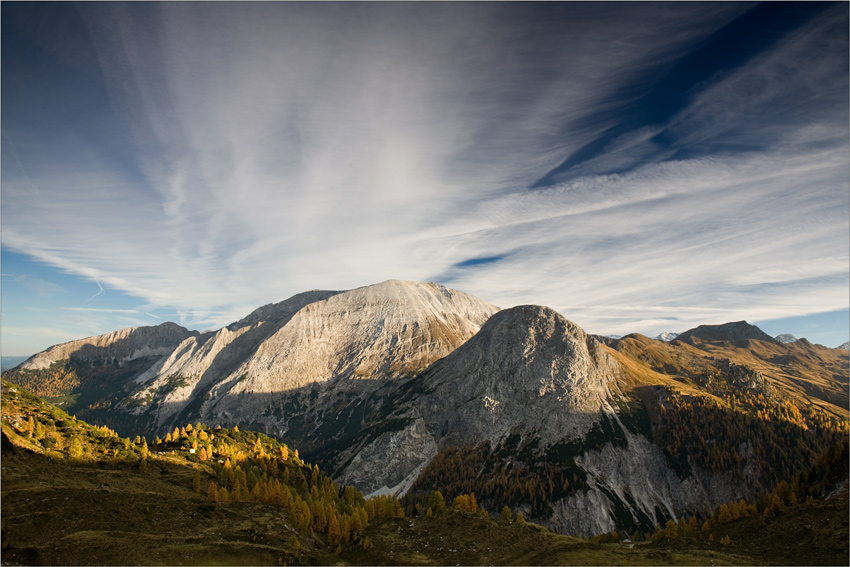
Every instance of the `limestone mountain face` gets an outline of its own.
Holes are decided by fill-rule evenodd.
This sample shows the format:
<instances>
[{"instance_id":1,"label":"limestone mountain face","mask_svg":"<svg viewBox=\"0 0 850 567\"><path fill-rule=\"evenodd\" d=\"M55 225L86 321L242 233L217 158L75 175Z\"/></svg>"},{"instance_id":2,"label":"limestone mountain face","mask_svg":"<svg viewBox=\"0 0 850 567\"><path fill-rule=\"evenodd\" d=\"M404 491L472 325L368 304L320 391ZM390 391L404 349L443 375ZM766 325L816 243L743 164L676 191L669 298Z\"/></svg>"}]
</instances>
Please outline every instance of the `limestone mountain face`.
<instances>
[{"instance_id":1,"label":"limestone mountain face","mask_svg":"<svg viewBox=\"0 0 850 567\"><path fill-rule=\"evenodd\" d=\"M352 390L359 394L381 387L384 383L424 370L430 363L445 356L471 337L498 308L477 298L437 285L390 280L384 283L343 292L316 291L299 294L283 302L262 307L245 318L214 333L189 337L147 372L135 379L136 390L124 405L150 429L158 431L191 418L211 422L249 423L281 436L289 429L286 420L281 420L280 409L288 398L315 388L326 388L332 383L339 390ZM322 404L312 403L310 409L314 410Z\"/></svg>"},{"instance_id":2,"label":"limestone mountain face","mask_svg":"<svg viewBox=\"0 0 850 567\"><path fill-rule=\"evenodd\" d=\"M168 354L185 339L198 336L197 332L188 330L171 322L167 322L157 326L128 328L103 335L73 341L54 346L29 358L18 367L23 370L36 370L48 368L55 362L73 358L85 362L104 361L114 361L118 364L137 359Z\"/></svg>"},{"instance_id":3,"label":"limestone mountain face","mask_svg":"<svg viewBox=\"0 0 850 567\"><path fill-rule=\"evenodd\" d=\"M551 309L538 306L521 306L497 313L485 325L482 330L462 347L432 367L423 379L426 388L432 392L422 410L430 429L439 433L442 445L458 445L488 441L494 446L512 432L534 433L546 446L564 438L580 438L597 422L599 411L611 412L609 384L614 383L619 373L619 364L579 327Z\"/></svg>"},{"instance_id":4,"label":"limestone mountain face","mask_svg":"<svg viewBox=\"0 0 850 567\"><path fill-rule=\"evenodd\" d=\"M548 447L559 441L581 439L600 421L602 413L615 420L610 390L620 372L619 364L593 339L580 328L549 308L534 306L519 306L494 314L475 336L389 397L387 421L407 425L403 428L385 432L364 446L354 446L341 452L343 462L349 453L375 455L381 453L381 458L355 459L341 471L343 480L351 482L364 479L360 485L366 493L379 491L400 494L407 490L423 467L441 449L486 443L495 448L513 434Z\"/></svg>"}]
</instances>

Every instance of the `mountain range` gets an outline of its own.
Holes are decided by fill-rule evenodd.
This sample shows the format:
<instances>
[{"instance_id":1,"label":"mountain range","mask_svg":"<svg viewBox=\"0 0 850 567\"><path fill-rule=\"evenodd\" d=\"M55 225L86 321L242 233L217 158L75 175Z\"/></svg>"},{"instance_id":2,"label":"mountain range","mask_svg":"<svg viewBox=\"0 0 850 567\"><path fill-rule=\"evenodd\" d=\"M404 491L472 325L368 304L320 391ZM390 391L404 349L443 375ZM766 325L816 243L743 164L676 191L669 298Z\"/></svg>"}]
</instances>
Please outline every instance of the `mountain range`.
<instances>
[{"instance_id":1,"label":"mountain range","mask_svg":"<svg viewBox=\"0 0 850 567\"><path fill-rule=\"evenodd\" d=\"M193 422L258 430L295 448L337 480L369 494L392 494L410 507L423 504L431 491L440 489L447 497L474 491L481 505L495 515L504 505L558 532L587 536L619 530L648 530L673 518L708 513L720 504L765 493L805 468L832 445L847 438L848 351L814 345L803 339L784 344L745 322L699 326L664 342L635 334L616 339L589 335L549 307L527 305L502 310L481 299L438 285L392 280L348 291L309 291L261 308L221 330L199 333L171 323L130 329L56 345L3 374L5 378L93 423L152 438Z\"/></svg>"}]
</instances>

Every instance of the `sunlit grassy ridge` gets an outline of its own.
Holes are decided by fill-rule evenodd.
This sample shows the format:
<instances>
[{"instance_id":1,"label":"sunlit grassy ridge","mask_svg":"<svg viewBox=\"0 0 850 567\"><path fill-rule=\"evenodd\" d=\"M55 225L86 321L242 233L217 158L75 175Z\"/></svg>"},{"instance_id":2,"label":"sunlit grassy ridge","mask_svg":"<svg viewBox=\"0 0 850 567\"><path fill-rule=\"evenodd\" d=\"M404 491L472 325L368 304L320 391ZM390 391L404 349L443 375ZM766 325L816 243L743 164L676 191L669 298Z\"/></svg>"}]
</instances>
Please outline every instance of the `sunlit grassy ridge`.
<instances>
[{"instance_id":1,"label":"sunlit grassy ridge","mask_svg":"<svg viewBox=\"0 0 850 567\"><path fill-rule=\"evenodd\" d=\"M101 553L110 547L105 541L88 546L87 541L132 539L147 518L155 528L149 537L165 537L175 532L161 515L163 502L174 500L170 509L193 509L191 518L216 516L227 524L228 510L238 514L233 518L255 518L250 507L260 505L268 527L274 526L274 534L257 535L265 531L254 519L235 533L251 535L246 539L238 535L239 547L258 545L256 553L271 545L275 549L272 563L291 563L365 542L364 530L371 519L387 514L402 514L398 502L386 497L367 500L352 486L340 487L316 467L302 461L295 451L262 434L223 428L210 429L201 424L185 426L148 445L144 438L122 438L106 427L92 426L3 380L3 434L20 450L10 450L7 460L29 471L21 477L4 466L4 491L20 482L19 491L32 492L34 484L30 477L43 479L43 489L55 481L60 485L32 494L53 501L58 490L77 495L67 504L69 516L82 519L80 510L91 509L83 518L101 528L70 532L56 525L58 542L77 541L68 552L78 554L90 548ZM193 542L208 537L200 522L190 522L197 525L182 536L188 555L203 564L209 556L201 549L191 552ZM8 542L21 535L13 530L22 526L36 527L31 513L10 529ZM14 504L23 504L13 495L4 499L4 517L8 507L12 516ZM42 561L51 562L51 550L29 546L26 553L48 554ZM166 563L161 553L174 543L165 540L154 555ZM107 509L112 496L116 496L115 510ZM116 514L118 522L99 523ZM90 478L111 481L93 483ZM90 561L99 563L96 552ZM129 519L140 515L135 523ZM41 471L50 471L48 478Z\"/></svg>"}]
</instances>

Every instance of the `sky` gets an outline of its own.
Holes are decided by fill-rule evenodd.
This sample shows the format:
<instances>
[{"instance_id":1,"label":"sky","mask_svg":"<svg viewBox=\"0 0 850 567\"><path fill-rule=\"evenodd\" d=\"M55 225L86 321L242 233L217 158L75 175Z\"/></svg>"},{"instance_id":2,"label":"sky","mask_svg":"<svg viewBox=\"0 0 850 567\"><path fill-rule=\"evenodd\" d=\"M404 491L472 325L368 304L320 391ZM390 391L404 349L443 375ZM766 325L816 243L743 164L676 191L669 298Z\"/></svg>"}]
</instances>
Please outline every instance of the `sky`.
<instances>
[{"instance_id":1,"label":"sky","mask_svg":"<svg viewBox=\"0 0 850 567\"><path fill-rule=\"evenodd\" d=\"M29 355L56 343L128 327L173 321L192 329L220 328L259 307L310 289L349 289L392 279L438 282L505 308L527 303L551 306L592 334L681 332L699 325L748 320L771 334L790 333L834 348L850 338L850 120L848 113L848 2L396 3L158 2L2 3L2 184L0 188L2 355Z\"/></svg>"}]
</instances>

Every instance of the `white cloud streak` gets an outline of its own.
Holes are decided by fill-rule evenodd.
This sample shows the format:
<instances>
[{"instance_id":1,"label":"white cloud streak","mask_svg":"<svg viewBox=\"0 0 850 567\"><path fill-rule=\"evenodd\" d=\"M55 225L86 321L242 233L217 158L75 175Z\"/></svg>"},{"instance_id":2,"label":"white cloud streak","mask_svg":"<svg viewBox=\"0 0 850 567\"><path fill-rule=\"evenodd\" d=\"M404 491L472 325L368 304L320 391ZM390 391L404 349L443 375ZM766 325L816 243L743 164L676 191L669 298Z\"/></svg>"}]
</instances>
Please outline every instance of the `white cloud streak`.
<instances>
[{"instance_id":1,"label":"white cloud streak","mask_svg":"<svg viewBox=\"0 0 850 567\"><path fill-rule=\"evenodd\" d=\"M612 124L584 122L610 105L613 93L664 66L745 8L739 5L663 4L618 6L616 10L578 3L574 16L551 28L523 17L504 17L513 5L230 3L95 4L81 6L93 37L113 109L131 136L119 142L138 157L138 174L115 167L96 150L87 162L60 162L24 177L4 176L4 245L143 299L149 307L174 306L185 324L224 325L258 306L312 288L347 288L393 278L424 280L442 276L446 283L505 307L521 303L549 304L595 333L683 331L688 325L745 318L757 320L847 307L848 233L846 67L836 75L834 59L812 62L811 52L837 51L822 38L836 17L827 13L765 55L699 89L690 105L667 125L649 125L618 138L596 157L589 172L643 160L644 166L619 175L585 175L546 189L528 192L527 186ZM679 148L750 143L753 150L737 155L726 148L711 156L662 162ZM650 138L665 128L678 136L678 146L660 154ZM451 268L465 259L504 255L502 260L473 268ZM37 204L28 197L34 186L43 198Z\"/></svg>"}]
</instances>

